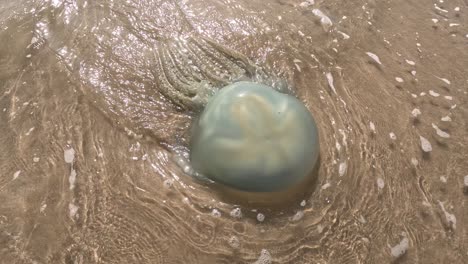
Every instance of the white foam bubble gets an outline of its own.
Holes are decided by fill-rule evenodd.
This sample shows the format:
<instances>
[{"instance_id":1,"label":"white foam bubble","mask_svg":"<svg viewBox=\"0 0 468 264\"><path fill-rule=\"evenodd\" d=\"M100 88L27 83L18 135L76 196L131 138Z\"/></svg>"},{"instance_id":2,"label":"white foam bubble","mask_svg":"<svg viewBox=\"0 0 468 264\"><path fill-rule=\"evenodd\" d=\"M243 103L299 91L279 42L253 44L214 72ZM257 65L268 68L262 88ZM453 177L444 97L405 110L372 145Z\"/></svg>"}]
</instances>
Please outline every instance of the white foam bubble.
<instances>
[{"instance_id":1,"label":"white foam bubble","mask_svg":"<svg viewBox=\"0 0 468 264\"><path fill-rule=\"evenodd\" d=\"M303 7L307 7L313 5L314 5L314 0L307 0L305 1L300 3L299 6Z\"/></svg>"},{"instance_id":2,"label":"white foam bubble","mask_svg":"<svg viewBox=\"0 0 468 264\"><path fill-rule=\"evenodd\" d=\"M215 209L213 209L211 213L212 216L217 217L221 217L221 212L219 210Z\"/></svg>"},{"instance_id":3,"label":"white foam bubble","mask_svg":"<svg viewBox=\"0 0 468 264\"><path fill-rule=\"evenodd\" d=\"M369 124L369 126L372 132L375 133L376 131L375 124L371 121Z\"/></svg>"},{"instance_id":4,"label":"white foam bubble","mask_svg":"<svg viewBox=\"0 0 468 264\"><path fill-rule=\"evenodd\" d=\"M325 184L321 186L322 191L323 190L327 190L326 189L332 186L331 185L330 183L325 183Z\"/></svg>"},{"instance_id":5,"label":"white foam bubble","mask_svg":"<svg viewBox=\"0 0 468 264\"><path fill-rule=\"evenodd\" d=\"M34 131L35 127L31 127L25 134L27 136L28 136Z\"/></svg>"},{"instance_id":6,"label":"white foam bubble","mask_svg":"<svg viewBox=\"0 0 468 264\"><path fill-rule=\"evenodd\" d=\"M347 163L345 162L341 162L339 165L339 175L340 177L344 175L347 169Z\"/></svg>"},{"instance_id":7,"label":"white foam bubble","mask_svg":"<svg viewBox=\"0 0 468 264\"><path fill-rule=\"evenodd\" d=\"M291 219L293 221L298 221L302 219L304 215L304 211L301 210L297 212L296 213Z\"/></svg>"},{"instance_id":8,"label":"white foam bubble","mask_svg":"<svg viewBox=\"0 0 468 264\"><path fill-rule=\"evenodd\" d=\"M381 178L377 178L377 185L379 189L383 189L385 185L384 180Z\"/></svg>"},{"instance_id":9,"label":"white foam bubble","mask_svg":"<svg viewBox=\"0 0 468 264\"><path fill-rule=\"evenodd\" d=\"M40 212L43 213L47 207L47 203L46 205L45 203L41 205L43 206L40 207Z\"/></svg>"},{"instance_id":10,"label":"white foam bubble","mask_svg":"<svg viewBox=\"0 0 468 264\"><path fill-rule=\"evenodd\" d=\"M440 201L438 201L441 208L444 213L445 217L446 217L446 221L451 225L452 229L456 229L456 219L455 215L450 213L447 211L446 210L443 203Z\"/></svg>"},{"instance_id":11,"label":"white foam bubble","mask_svg":"<svg viewBox=\"0 0 468 264\"><path fill-rule=\"evenodd\" d=\"M420 137L420 141L422 150L425 152L430 152L432 151L432 147L430 142L425 138L421 136Z\"/></svg>"},{"instance_id":12,"label":"white foam bubble","mask_svg":"<svg viewBox=\"0 0 468 264\"><path fill-rule=\"evenodd\" d=\"M329 71L328 73L327 71L326 76L328 83L329 86L336 95L336 89L335 89L333 76Z\"/></svg>"},{"instance_id":13,"label":"white foam bubble","mask_svg":"<svg viewBox=\"0 0 468 264\"><path fill-rule=\"evenodd\" d=\"M450 138L450 136L447 132L443 131L437 127L434 123L432 123L432 127L436 130L437 135L443 138Z\"/></svg>"},{"instance_id":14,"label":"white foam bubble","mask_svg":"<svg viewBox=\"0 0 468 264\"><path fill-rule=\"evenodd\" d=\"M73 203L69 203L69 217L73 219L74 219L76 215L79 208L78 206L77 206Z\"/></svg>"},{"instance_id":15,"label":"white foam bubble","mask_svg":"<svg viewBox=\"0 0 468 264\"><path fill-rule=\"evenodd\" d=\"M69 176L69 189L72 190L74 189L76 180L77 173L75 173L77 172L73 169L72 168Z\"/></svg>"},{"instance_id":16,"label":"white foam bubble","mask_svg":"<svg viewBox=\"0 0 468 264\"><path fill-rule=\"evenodd\" d=\"M350 38L351 37L347 34L343 32L339 31L336 31L343 36L343 40L344 38L345 40Z\"/></svg>"},{"instance_id":17,"label":"white foam bubble","mask_svg":"<svg viewBox=\"0 0 468 264\"><path fill-rule=\"evenodd\" d=\"M435 92L432 90L431 91L430 89L429 94L434 97L438 97L441 95L439 93Z\"/></svg>"},{"instance_id":18,"label":"white foam bubble","mask_svg":"<svg viewBox=\"0 0 468 264\"><path fill-rule=\"evenodd\" d=\"M67 148L64 152L64 156L65 162L70 164L73 163L75 156L75 150L72 148L68 149Z\"/></svg>"},{"instance_id":19,"label":"white foam bubble","mask_svg":"<svg viewBox=\"0 0 468 264\"><path fill-rule=\"evenodd\" d=\"M375 54L370 52L366 52L366 54L376 62L381 65L382 64L379 57Z\"/></svg>"},{"instance_id":20,"label":"white foam bubble","mask_svg":"<svg viewBox=\"0 0 468 264\"><path fill-rule=\"evenodd\" d=\"M173 186L174 180L175 179L167 179L163 182L163 186L166 188L171 188Z\"/></svg>"},{"instance_id":21,"label":"white foam bubble","mask_svg":"<svg viewBox=\"0 0 468 264\"><path fill-rule=\"evenodd\" d=\"M18 178L21 172L21 170L16 171L13 175L13 180L14 180Z\"/></svg>"},{"instance_id":22,"label":"white foam bubble","mask_svg":"<svg viewBox=\"0 0 468 264\"><path fill-rule=\"evenodd\" d=\"M263 222L265 220L265 216L261 213L258 213L256 218L258 218L256 219L260 222Z\"/></svg>"},{"instance_id":23,"label":"white foam bubble","mask_svg":"<svg viewBox=\"0 0 468 264\"><path fill-rule=\"evenodd\" d=\"M420 114L421 116L421 112L418 108L414 108L416 109L413 109L411 113L414 118L415 116L415 118L419 116Z\"/></svg>"},{"instance_id":24,"label":"white foam bubble","mask_svg":"<svg viewBox=\"0 0 468 264\"><path fill-rule=\"evenodd\" d=\"M313 9L312 12L312 13L320 18L320 24L321 22L323 29L328 32L333 24L330 18L324 14L321 10L317 9Z\"/></svg>"},{"instance_id":25,"label":"white foam bubble","mask_svg":"<svg viewBox=\"0 0 468 264\"><path fill-rule=\"evenodd\" d=\"M451 83L448 79L435 76L436 78L440 80L449 85L451 84Z\"/></svg>"},{"instance_id":26,"label":"white foam bubble","mask_svg":"<svg viewBox=\"0 0 468 264\"><path fill-rule=\"evenodd\" d=\"M409 242L408 238L404 237L398 244L391 248L391 253L393 257L399 257L406 253L409 247Z\"/></svg>"},{"instance_id":27,"label":"white foam bubble","mask_svg":"<svg viewBox=\"0 0 468 264\"><path fill-rule=\"evenodd\" d=\"M239 239L235 236L231 236L228 241L228 244L233 248L239 248L240 244L240 243Z\"/></svg>"},{"instance_id":28,"label":"white foam bubble","mask_svg":"<svg viewBox=\"0 0 468 264\"><path fill-rule=\"evenodd\" d=\"M240 208L233 208L235 209L231 210L230 215L232 217L237 218L241 218L242 216L242 212Z\"/></svg>"},{"instance_id":29,"label":"white foam bubble","mask_svg":"<svg viewBox=\"0 0 468 264\"><path fill-rule=\"evenodd\" d=\"M405 60L407 64L414 66L416 63L414 61L408 60L407 59Z\"/></svg>"},{"instance_id":30,"label":"white foam bubble","mask_svg":"<svg viewBox=\"0 0 468 264\"><path fill-rule=\"evenodd\" d=\"M265 249L262 249L260 255L260 256L256 262L253 264L271 264L272 260L271 259L271 255L269 251Z\"/></svg>"},{"instance_id":31,"label":"white foam bubble","mask_svg":"<svg viewBox=\"0 0 468 264\"><path fill-rule=\"evenodd\" d=\"M445 116L441 118L441 121L448 122L452 121L451 117L449 116Z\"/></svg>"}]
</instances>

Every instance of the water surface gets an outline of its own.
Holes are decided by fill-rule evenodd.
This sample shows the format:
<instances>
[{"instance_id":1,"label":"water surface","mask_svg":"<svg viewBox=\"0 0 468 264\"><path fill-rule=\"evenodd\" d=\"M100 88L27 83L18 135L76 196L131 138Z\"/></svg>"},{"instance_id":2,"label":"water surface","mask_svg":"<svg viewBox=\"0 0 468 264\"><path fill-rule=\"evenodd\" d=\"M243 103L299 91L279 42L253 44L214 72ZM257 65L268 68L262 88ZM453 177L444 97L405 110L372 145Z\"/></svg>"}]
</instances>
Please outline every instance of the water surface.
<instances>
[{"instance_id":1,"label":"water surface","mask_svg":"<svg viewBox=\"0 0 468 264\"><path fill-rule=\"evenodd\" d=\"M12 1L2 0L0 8L0 263L402 263L465 263L468 258L468 213L464 182L468 171L468 1L383 1L207 0L132 0ZM277 209L236 203L205 183L192 179L186 163L190 124L211 94L221 87L239 80L251 80L268 84L296 95L311 111L318 123L321 143L321 159L316 181L308 193Z\"/></svg>"}]
</instances>

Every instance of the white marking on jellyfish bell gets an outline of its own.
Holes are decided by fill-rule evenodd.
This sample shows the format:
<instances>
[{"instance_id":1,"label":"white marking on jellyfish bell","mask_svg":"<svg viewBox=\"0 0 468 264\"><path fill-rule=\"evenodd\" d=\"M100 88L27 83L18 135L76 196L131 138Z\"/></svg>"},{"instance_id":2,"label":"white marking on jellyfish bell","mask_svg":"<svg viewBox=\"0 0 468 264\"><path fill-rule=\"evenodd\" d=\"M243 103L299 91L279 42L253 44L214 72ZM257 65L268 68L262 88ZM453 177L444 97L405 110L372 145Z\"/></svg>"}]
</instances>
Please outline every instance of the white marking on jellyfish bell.
<instances>
[{"instance_id":1,"label":"white marking on jellyfish bell","mask_svg":"<svg viewBox=\"0 0 468 264\"><path fill-rule=\"evenodd\" d=\"M443 97L447 100L453 100L453 97L451 96L445 96Z\"/></svg>"},{"instance_id":2,"label":"white marking on jellyfish bell","mask_svg":"<svg viewBox=\"0 0 468 264\"><path fill-rule=\"evenodd\" d=\"M421 116L421 111L417 108L416 108L412 110L411 115L415 118L419 116L420 114Z\"/></svg>"},{"instance_id":3,"label":"white marking on jellyfish bell","mask_svg":"<svg viewBox=\"0 0 468 264\"><path fill-rule=\"evenodd\" d=\"M347 169L347 163L345 162L341 162L339 165L339 175L340 177L344 175Z\"/></svg>"},{"instance_id":4,"label":"white marking on jellyfish bell","mask_svg":"<svg viewBox=\"0 0 468 264\"><path fill-rule=\"evenodd\" d=\"M439 93L435 92L432 90L431 91L430 89L429 94L434 97L438 97L441 95Z\"/></svg>"},{"instance_id":5,"label":"white marking on jellyfish bell","mask_svg":"<svg viewBox=\"0 0 468 264\"><path fill-rule=\"evenodd\" d=\"M434 18L432 19L433 23L438 23L439 21L440 20Z\"/></svg>"},{"instance_id":6,"label":"white marking on jellyfish bell","mask_svg":"<svg viewBox=\"0 0 468 264\"><path fill-rule=\"evenodd\" d=\"M440 176L440 181L443 183L447 183L447 178L444 176Z\"/></svg>"},{"instance_id":7,"label":"white marking on jellyfish bell","mask_svg":"<svg viewBox=\"0 0 468 264\"><path fill-rule=\"evenodd\" d=\"M416 75L417 72L414 70L412 70L411 73L413 76L417 76Z\"/></svg>"},{"instance_id":8,"label":"white marking on jellyfish bell","mask_svg":"<svg viewBox=\"0 0 468 264\"><path fill-rule=\"evenodd\" d=\"M302 200L300 204L300 206L304 207L306 204L306 200Z\"/></svg>"},{"instance_id":9,"label":"white marking on jellyfish bell","mask_svg":"<svg viewBox=\"0 0 468 264\"><path fill-rule=\"evenodd\" d=\"M409 242L408 238L405 237L396 245L392 247L391 248L391 255L396 258L400 257L404 254L405 254L409 247Z\"/></svg>"},{"instance_id":10,"label":"white marking on jellyfish bell","mask_svg":"<svg viewBox=\"0 0 468 264\"><path fill-rule=\"evenodd\" d=\"M75 150L72 148L68 149L67 148L64 152L64 158L65 162L70 164L73 163L75 156Z\"/></svg>"},{"instance_id":11,"label":"white marking on jellyfish bell","mask_svg":"<svg viewBox=\"0 0 468 264\"><path fill-rule=\"evenodd\" d=\"M400 83L403 83L405 81L400 77L395 77L395 80Z\"/></svg>"},{"instance_id":12,"label":"white marking on jellyfish bell","mask_svg":"<svg viewBox=\"0 0 468 264\"><path fill-rule=\"evenodd\" d=\"M334 82L333 75L329 72L328 72L324 75L326 75L327 81L329 86L335 94L337 94L334 84Z\"/></svg>"},{"instance_id":13,"label":"white marking on jellyfish bell","mask_svg":"<svg viewBox=\"0 0 468 264\"><path fill-rule=\"evenodd\" d=\"M370 52L366 52L367 55L376 62L380 65L382 64L379 58L376 54Z\"/></svg>"},{"instance_id":14,"label":"white marking on jellyfish bell","mask_svg":"<svg viewBox=\"0 0 468 264\"><path fill-rule=\"evenodd\" d=\"M425 152L430 152L432 151L432 147L430 142L425 138L421 136L420 137L420 141L422 150Z\"/></svg>"},{"instance_id":15,"label":"white marking on jellyfish bell","mask_svg":"<svg viewBox=\"0 0 468 264\"><path fill-rule=\"evenodd\" d=\"M464 176L464 185L467 189L468 187L468 175Z\"/></svg>"},{"instance_id":16,"label":"white marking on jellyfish bell","mask_svg":"<svg viewBox=\"0 0 468 264\"><path fill-rule=\"evenodd\" d=\"M390 139L394 140L398 139L397 138L394 132L390 132L389 135Z\"/></svg>"},{"instance_id":17,"label":"white marking on jellyfish bell","mask_svg":"<svg viewBox=\"0 0 468 264\"><path fill-rule=\"evenodd\" d=\"M454 10L455 11L457 12L460 11L460 7L455 7Z\"/></svg>"},{"instance_id":18,"label":"white marking on jellyfish bell","mask_svg":"<svg viewBox=\"0 0 468 264\"><path fill-rule=\"evenodd\" d=\"M437 135L443 138L450 138L450 135L446 132L445 132L440 129L433 123L432 122L432 126L436 131Z\"/></svg>"},{"instance_id":19,"label":"white marking on jellyfish bell","mask_svg":"<svg viewBox=\"0 0 468 264\"><path fill-rule=\"evenodd\" d=\"M378 179L377 177L377 185L379 189L383 189L385 185L384 181L383 179L379 177Z\"/></svg>"},{"instance_id":20,"label":"white marking on jellyfish bell","mask_svg":"<svg viewBox=\"0 0 468 264\"><path fill-rule=\"evenodd\" d=\"M417 165L418 167L419 162L416 158L412 157L414 158L411 158L411 161L412 165L416 167Z\"/></svg>"},{"instance_id":21,"label":"white marking on jellyfish bell","mask_svg":"<svg viewBox=\"0 0 468 264\"><path fill-rule=\"evenodd\" d=\"M415 64L415 62L410 60L406 60L408 59L405 60L407 64L414 66Z\"/></svg>"},{"instance_id":22,"label":"white marking on jellyfish bell","mask_svg":"<svg viewBox=\"0 0 468 264\"><path fill-rule=\"evenodd\" d=\"M16 180L19 176L21 172L21 170L16 171L13 175L13 180Z\"/></svg>"},{"instance_id":23,"label":"white marking on jellyfish bell","mask_svg":"<svg viewBox=\"0 0 468 264\"><path fill-rule=\"evenodd\" d=\"M455 23L451 23L450 22L449 27L453 27L458 26L461 24Z\"/></svg>"},{"instance_id":24,"label":"white marking on jellyfish bell","mask_svg":"<svg viewBox=\"0 0 468 264\"><path fill-rule=\"evenodd\" d=\"M33 157L33 162L35 163L39 162L40 158L38 157Z\"/></svg>"},{"instance_id":25,"label":"white marking on jellyfish bell","mask_svg":"<svg viewBox=\"0 0 468 264\"><path fill-rule=\"evenodd\" d=\"M448 122L452 121L451 117L449 116L445 116L441 118L441 121Z\"/></svg>"},{"instance_id":26,"label":"white marking on jellyfish bell","mask_svg":"<svg viewBox=\"0 0 468 264\"><path fill-rule=\"evenodd\" d=\"M321 10L317 9L313 9L312 12L312 13L320 18L320 23L321 23L324 30L328 32L333 24L330 18L324 14Z\"/></svg>"},{"instance_id":27,"label":"white marking on jellyfish bell","mask_svg":"<svg viewBox=\"0 0 468 264\"><path fill-rule=\"evenodd\" d=\"M456 219L455 215L450 213L447 211L446 210L442 202L440 201L438 201L441 208L444 213L445 217L446 217L446 221L449 223L452 228L452 229L456 229Z\"/></svg>"}]
</instances>

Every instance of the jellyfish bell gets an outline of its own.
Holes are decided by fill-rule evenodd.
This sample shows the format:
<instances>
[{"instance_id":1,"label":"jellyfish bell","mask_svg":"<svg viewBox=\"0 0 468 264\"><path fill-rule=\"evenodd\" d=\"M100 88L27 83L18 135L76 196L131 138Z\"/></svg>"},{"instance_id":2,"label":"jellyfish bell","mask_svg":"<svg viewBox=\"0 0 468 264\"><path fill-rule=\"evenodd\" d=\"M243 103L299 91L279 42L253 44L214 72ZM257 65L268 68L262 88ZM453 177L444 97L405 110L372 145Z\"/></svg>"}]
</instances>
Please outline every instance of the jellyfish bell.
<instances>
[{"instance_id":1,"label":"jellyfish bell","mask_svg":"<svg viewBox=\"0 0 468 264\"><path fill-rule=\"evenodd\" d=\"M211 98L193 127L193 133L190 146L190 162L195 170L206 177L222 185L232 193L250 193L255 196L263 196L258 193L286 193L307 181L316 166L319 155L319 144L317 127L312 116L306 107L293 96L279 92L268 86L261 84L249 82L237 82L223 88Z\"/></svg>"}]
</instances>

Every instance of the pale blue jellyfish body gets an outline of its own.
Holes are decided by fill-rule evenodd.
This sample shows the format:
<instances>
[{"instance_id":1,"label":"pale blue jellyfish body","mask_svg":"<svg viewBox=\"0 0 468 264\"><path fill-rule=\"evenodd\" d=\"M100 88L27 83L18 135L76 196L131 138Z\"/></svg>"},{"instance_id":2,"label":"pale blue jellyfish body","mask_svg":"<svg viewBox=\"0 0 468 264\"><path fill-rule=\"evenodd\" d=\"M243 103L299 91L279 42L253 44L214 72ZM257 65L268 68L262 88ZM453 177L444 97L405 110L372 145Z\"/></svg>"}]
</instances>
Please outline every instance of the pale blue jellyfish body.
<instances>
[{"instance_id":1,"label":"pale blue jellyfish body","mask_svg":"<svg viewBox=\"0 0 468 264\"><path fill-rule=\"evenodd\" d=\"M312 116L305 106L293 96L281 93L266 85L248 82L238 82L225 87L212 97L194 126L194 132L191 143L190 159L194 169L212 180L236 189L252 192L271 192L284 190L300 182L310 175L318 159L319 151L318 131Z\"/></svg>"}]
</instances>

